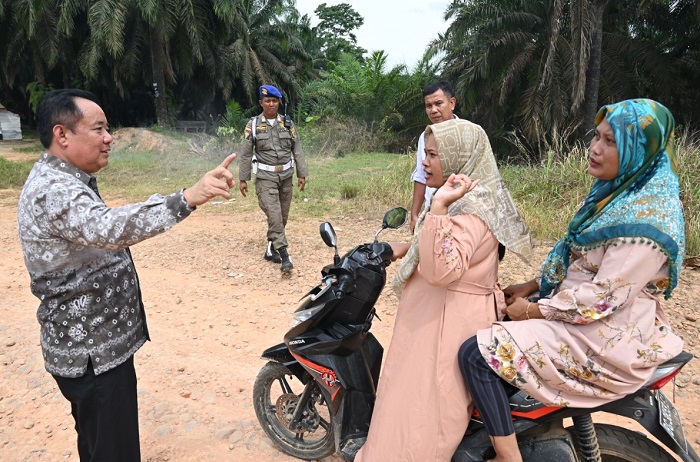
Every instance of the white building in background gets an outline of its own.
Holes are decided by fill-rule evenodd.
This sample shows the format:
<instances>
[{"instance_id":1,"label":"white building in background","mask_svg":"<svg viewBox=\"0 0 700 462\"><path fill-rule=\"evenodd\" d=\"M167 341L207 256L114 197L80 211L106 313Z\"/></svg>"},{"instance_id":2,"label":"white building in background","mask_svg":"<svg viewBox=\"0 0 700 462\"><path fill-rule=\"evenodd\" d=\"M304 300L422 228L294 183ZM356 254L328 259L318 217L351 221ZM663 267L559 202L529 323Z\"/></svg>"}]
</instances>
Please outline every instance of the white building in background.
<instances>
[{"instance_id":1,"label":"white building in background","mask_svg":"<svg viewBox=\"0 0 700 462\"><path fill-rule=\"evenodd\" d=\"M21 140L22 136L20 120L20 116L8 110L0 103L0 140Z\"/></svg>"}]
</instances>

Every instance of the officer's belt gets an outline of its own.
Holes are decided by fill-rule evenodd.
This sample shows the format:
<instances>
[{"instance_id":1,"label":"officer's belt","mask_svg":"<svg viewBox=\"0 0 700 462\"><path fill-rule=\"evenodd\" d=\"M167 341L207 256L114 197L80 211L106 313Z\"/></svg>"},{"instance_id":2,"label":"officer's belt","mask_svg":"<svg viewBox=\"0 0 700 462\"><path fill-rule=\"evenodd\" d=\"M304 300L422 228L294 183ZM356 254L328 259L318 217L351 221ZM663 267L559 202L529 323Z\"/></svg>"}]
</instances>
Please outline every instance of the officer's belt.
<instances>
[{"instance_id":1,"label":"officer's belt","mask_svg":"<svg viewBox=\"0 0 700 462\"><path fill-rule=\"evenodd\" d=\"M257 168L264 171L279 173L283 172L293 167L293 160L291 160L285 164L281 165L269 165L258 162Z\"/></svg>"}]
</instances>

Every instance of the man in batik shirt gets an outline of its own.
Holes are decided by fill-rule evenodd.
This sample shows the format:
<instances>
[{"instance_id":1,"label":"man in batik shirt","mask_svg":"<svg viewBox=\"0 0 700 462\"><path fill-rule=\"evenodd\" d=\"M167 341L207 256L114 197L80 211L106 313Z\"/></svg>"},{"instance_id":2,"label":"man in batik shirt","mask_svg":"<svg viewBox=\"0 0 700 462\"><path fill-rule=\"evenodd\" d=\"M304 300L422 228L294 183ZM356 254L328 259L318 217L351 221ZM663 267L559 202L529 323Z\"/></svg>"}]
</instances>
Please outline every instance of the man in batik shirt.
<instances>
[{"instance_id":1,"label":"man in batik shirt","mask_svg":"<svg viewBox=\"0 0 700 462\"><path fill-rule=\"evenodd\" d=\"M226 169L236 155L228 156L216 169L207 173L194 185L166 196L154 195L142 203L110 208L101 199L94 174L107 165L112 141L106 117L93 94L80 90L65 89L49 92L40 103L37 113L37 125L41 142L46 149L32 169L22 191L18 206L18 220L20 239L33 293L40 301L37 317L40 324L40 338L46 370L53 375L62 393L71 404L78 440L80 461L140 461L136 380L133 355L149 338L139 282L128 246L166 231L189 215L198 206L218 195L230 199L229 190L234 184L233 175Z\"/></svg>"}]
</instances>

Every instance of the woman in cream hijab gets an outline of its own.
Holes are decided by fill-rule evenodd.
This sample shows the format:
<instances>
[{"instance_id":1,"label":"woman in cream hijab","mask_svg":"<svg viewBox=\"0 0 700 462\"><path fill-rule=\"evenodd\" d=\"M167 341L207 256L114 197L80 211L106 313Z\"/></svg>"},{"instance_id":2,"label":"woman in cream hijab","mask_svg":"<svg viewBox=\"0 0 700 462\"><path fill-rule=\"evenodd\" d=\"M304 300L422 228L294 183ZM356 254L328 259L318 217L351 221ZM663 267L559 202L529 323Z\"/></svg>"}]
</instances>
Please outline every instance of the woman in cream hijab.
<instances>
[{"instance_id":1,"label":"woman in cream hijab","mask_svg":"<svg viewBox=\"0 0 700 462\"><path fill-rule=\"evenodd\" d=\"M466 429L473 406L463 383L457 360L457 353L462 342L480 329L489 326L497 320L503 297L497 286L499 243L524 258L530 257L531 237L500 177L488 138L481 127L465 120L450 120L426 128L426 156L424 164L428 186L441 188L434 195L430 208L420 215L412 244L392 244L396 258L404 256L393 286L401 294L392 340L379 384L378 394L367 441L355 461L450 461Z\"/></svg>"}]
</instances>

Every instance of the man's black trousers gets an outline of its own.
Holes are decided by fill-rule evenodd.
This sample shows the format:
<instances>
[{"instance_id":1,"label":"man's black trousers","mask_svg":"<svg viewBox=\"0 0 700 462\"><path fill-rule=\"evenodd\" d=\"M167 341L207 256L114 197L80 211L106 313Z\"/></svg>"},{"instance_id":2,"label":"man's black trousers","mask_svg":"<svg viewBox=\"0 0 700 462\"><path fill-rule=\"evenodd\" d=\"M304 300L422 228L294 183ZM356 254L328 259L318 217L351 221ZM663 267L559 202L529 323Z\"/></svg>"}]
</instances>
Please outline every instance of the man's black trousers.
<instances>
[{"instance_id":1,"label":"man's black trousers","mask_svg":"<svg viewBox=\"0 0 700 462\"><path fill-rule=\"evenodd\" d=\"M85 375L77 378L54 377L64 397L70 402L78 436L78 451L81 462L140 462L140 454L136 376L133 355L122 365L96 376L90 360Z\"/></svg>"}]
</instances>

